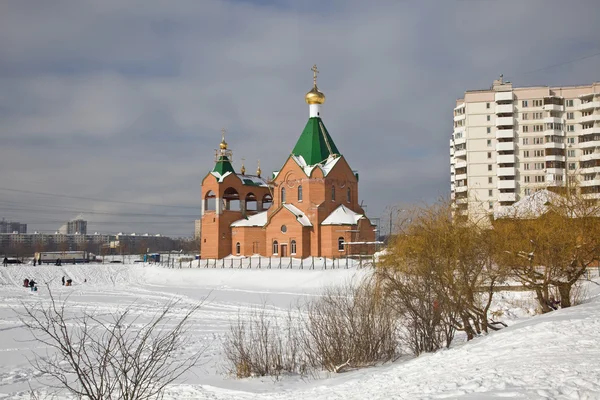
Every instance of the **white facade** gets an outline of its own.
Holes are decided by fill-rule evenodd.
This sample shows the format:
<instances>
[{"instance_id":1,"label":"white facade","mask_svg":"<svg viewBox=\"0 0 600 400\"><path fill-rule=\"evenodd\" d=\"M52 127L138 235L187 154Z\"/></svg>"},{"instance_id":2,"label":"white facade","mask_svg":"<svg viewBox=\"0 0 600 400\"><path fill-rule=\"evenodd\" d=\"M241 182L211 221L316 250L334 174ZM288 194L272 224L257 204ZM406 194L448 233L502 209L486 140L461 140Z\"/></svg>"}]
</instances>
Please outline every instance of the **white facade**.
<instances>
[{"instance_id":1,"label":"white facade","mask_svg":"<svg viewBox=\"0 0 600 400\"><path fill-rule=\"evenodd\" d=\"M458 100L454 109L454 129L450 141L451 181L451 196L459 213L474 218L483 218L508 206L539 189L567 186L567 176L570 184L577 185L587 197L600 199L600 82L587 86L513 88L512 84L499 79L489 90L467 91L463 99Z\"/></svg>"}]
</instances>

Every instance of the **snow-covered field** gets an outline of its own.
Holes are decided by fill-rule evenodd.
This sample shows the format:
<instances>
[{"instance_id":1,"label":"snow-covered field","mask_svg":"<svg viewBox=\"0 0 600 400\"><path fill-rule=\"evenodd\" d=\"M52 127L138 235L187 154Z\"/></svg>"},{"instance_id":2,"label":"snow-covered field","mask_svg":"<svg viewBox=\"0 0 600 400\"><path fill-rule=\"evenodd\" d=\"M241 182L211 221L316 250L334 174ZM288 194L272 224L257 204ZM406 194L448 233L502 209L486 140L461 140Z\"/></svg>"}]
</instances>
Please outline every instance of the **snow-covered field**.
<instances>
[{"instance_id":1,"label":"snow-covered field","mask_svg":"<svg viewBox=\"0 0 600 400\"><path fill-rule=\"evenodd\" d=\"M30 399L29 386L39 387L27 358L44 351L21 324L17 314L22 312L22 303L48 302L47 282L55 295L69 298L70 309L75 311L84 309L107 313L129 306L137 316L151 316L161 306L174 299L180 300L177 306L181 312L201 301L203 305L194 317L191 332L193 339L187 352L203 350L202 364L185 377L185 382L170 387L166 399L412 399L433 398L495 399L509 397L520 399L600 399L600 291L594 283L588 289L589 301L582 305L541 316L530 317L534 305L529 295L514 292L498 293L494 309L501 312L510 324L508 328L468 343L457 343L453 348L406 361L341 374L320 379L303 380L297 377L285 377L278 382L268 378L238 380L227 375L222 353L221 340L238 316L264 304L275 314L285 315L289 307L312 296L318 296L323 287L359 278L369 273L367 269L304 270L284 269L167 269L154 266L107 264L67 266L11 266L0 269L0 398ZM34 278L39 284L39 292L32 292L22 287L23 278ZM74 280L74 287L63 287L59 280L64 274Z\"/></svg>"}]
</instances>

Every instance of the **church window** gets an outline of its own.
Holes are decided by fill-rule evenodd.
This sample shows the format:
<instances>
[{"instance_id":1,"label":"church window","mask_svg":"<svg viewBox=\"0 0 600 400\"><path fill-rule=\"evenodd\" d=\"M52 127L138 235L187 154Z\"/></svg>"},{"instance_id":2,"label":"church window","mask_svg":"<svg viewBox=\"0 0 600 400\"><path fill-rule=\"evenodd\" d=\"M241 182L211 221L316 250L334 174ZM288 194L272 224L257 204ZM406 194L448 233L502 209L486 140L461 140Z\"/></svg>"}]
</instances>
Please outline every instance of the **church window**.
<instances>
[{"instance_id":1,"label":"church window","mask_svg":"<svg viewBox=\"0 0 600 400\"><path fill-rule=\"evenodd\" d=\"M332 185L331 190L331 200L334 201L335 201L335 186Z\"/></svg>"},{"instance_id":2,"label":"church window","mask_svg":"<svg viewBox=\"0 0 600 400\"><path fill-rule=\"evenodd\" d=\"M294 255L296 254L297 249L296 245L296 241L295 240L291 240L291 254Z\"/></svg>"},{"instance_id":3,"label":"church window","mask_svg":"<svg viewBox=\"0 0 600 400\"><path fill-rule=\"evenodd\" d=\"M287 227L286 225L282 225L281 227L281 231L282 233L286 233L287 231Z\"/></svg>"},{"instance_id":4,"label":"church window","mask_svg":"<svg viewBox=\"0 0 600 400\"><path fill-rule=\"evenodd\" d=\"M351 201L351 189L349 188L347 188L347 202L350 203Z\"/></svg>"},{"instance_id":5,"label":"church window","mask_svg":"<svg viewBox=\"0 0 600 400\"><path fill-rule=\"evenodd\" d=\"M286 202L286 192L284 187L282 187L281 190L281 202L284 203Z\"/></svg>"},{"instance_id":6,"label":"church window","mask_svg":"<svg viewBox=\"0 0 600 400\"><path fill-rule=\"evenodd\" d=\"M343 237L339 237L338 240L338 250L340 251L344 251L344 247L345 241Z\"/></svg>"},{"instance_id":7,"label":"church window","mask_svg":"<svg viewBox=\"0 0 600 400\"><path fill-rule=\"evenodd\" d=\"M275 239L273 242L273 250L272 248L273 255L277 255L279 252L279 246L277 241Z\"/></svg>"},{"instance_id":8,"label":"church window","mask_svg":"<svg viewBox=\"0 0 600 400\"><path fill-rule=\"evenodd\" d=\"M241 252L241 246L240 242L237 242L236 245L236 254L238 254L238 256Z\"/></svg>"},{"instance_id":9,"label":"church window","mask_svg":"<svg viewBox=\"0 0 600 400\"><path fill-rule=\"evenodd\" d=\"M299 185L298 188L298 200L299 202L303 200L303 192L302 185Z\"/></svg>"}]
</instances>

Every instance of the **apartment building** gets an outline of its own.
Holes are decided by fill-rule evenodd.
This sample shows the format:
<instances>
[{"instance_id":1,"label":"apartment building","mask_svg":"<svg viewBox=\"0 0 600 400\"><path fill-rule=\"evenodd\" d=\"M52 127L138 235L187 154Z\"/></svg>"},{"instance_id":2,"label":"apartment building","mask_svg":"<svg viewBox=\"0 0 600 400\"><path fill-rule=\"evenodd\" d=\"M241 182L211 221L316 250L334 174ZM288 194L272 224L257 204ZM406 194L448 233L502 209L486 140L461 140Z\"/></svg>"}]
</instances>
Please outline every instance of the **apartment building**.
<instances>
[{"instance_id":1,"label":"apartment building","mask_svg":"<svg viewBox=\"0 0 600 400\"><path fill-rule=\"evenodd\" d=\"M512 83L503 81L502 75L488 90L474 90L465 92L464 98L457 100L454 110L454 128L450 142L451 197L459 214L475 218L485 217L540 189L550 189L576 185L587 197L600 199L600 82L585 86L551 87L513 87Z\"/></svg>"}]
</instances>

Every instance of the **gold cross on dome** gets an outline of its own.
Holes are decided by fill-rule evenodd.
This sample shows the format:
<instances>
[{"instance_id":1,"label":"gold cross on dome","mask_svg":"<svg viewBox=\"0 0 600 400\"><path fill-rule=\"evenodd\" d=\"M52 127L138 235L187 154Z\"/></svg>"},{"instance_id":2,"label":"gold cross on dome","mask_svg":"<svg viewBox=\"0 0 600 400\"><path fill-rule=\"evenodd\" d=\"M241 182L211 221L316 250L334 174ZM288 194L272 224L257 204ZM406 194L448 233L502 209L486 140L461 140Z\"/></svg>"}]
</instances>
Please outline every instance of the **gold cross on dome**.
<instances>
[{"instance_id":1,"label":"gold cross on dome","mask_svg":"<svg viewBox=\"0 0 600 400\"><path fill-rule=\"evenodd\" d=\"M317 68L316 63L311 69L313 72L313 79L314 85L316 85L317 79L317 73L319 73L318 69Z\"/></svg>"}]
</instances>

